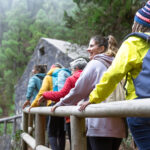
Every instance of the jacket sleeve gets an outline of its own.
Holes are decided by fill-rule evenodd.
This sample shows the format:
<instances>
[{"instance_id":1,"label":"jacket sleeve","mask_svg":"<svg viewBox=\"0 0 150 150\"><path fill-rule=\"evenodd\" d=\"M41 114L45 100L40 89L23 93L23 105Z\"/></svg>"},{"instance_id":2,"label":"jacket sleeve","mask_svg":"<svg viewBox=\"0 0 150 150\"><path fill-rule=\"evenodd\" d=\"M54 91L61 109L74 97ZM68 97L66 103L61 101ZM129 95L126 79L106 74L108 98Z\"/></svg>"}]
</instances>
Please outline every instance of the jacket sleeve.
<instances>
[{"instance_id":1,"label":"jacket sleeve","mask_svg":"<svg viewBox=\"0 0 150 150\"><path fill-rule=\"evenodd\" d=\"M38 101L38 100L42 95L45 91L49 91L52 90L52 77L47 75L46 76L43 80L42 85L39 91L39 92L34 100L31 105L31 107L38 107L38 103L37 105Z\"/></svg>"},{"instance_id":2,"label":"jacket sleeve","mask_svg":"<svg viewBox=\"0 0 150 150\"><path fill-rule=\"evenodd\" d=\"M33 95L33 93L36 87L36 84L34 78L32 78L34 77L30 78L27 89L26 98L26 99L30 100Z\"/></svg>"},{"instance_id":3,"label":"jacket sleeve","mask_svg":"<svg viewBox=\"0 0 150 150\"><path fill-rule=\"evenodd\" d=\"M80 101L85 98L87 98L90 93L95 86L94 83L93 85L95 78L96 80L96 74L93 74L93 73L96 69L92 67L95 67L94 61L90 61L84 70L81 75L78 79L76 83L74 88L72 88L68 94L63 98L62 97L58 103L56 103L56 106L73 105L75 105ZM91 68L93 69L90 69Z\"/></svg>"},{"instance_id":4,"label":"jacket sleeve","mask_svg":"<svg viewBox=\"0 0 150 150\"><path fill-rule=\"evenodd\" d=\"M71 78L67 78L66 82L65 83L63 88L59 91L48 91L43 93L43 97L48 100L49 99L51 99L53 101L58 102L60 99L61 98L68 94L72 87L71 84L72 86L70 79Z\"/></svg>"},{"instance_id":5,"label":"jacket sleeve","mask_svg":"<svg viewBox=\"0 0 150 150\"><path fill-rule=\"evenodd\" d=\"M103 101L113 92L117 85L122 79L129 71L132 71L132 68L135 68L140 65L140 60L141 62L139 55L137 51L137 48L134 43L130 41L130 38L124 42L120 48L112 64L109 68L104 74L101 79L99 84L97 84L95 89L90 93L89 100L92 103L99 103Z\"/></svg>"}]
</instances>

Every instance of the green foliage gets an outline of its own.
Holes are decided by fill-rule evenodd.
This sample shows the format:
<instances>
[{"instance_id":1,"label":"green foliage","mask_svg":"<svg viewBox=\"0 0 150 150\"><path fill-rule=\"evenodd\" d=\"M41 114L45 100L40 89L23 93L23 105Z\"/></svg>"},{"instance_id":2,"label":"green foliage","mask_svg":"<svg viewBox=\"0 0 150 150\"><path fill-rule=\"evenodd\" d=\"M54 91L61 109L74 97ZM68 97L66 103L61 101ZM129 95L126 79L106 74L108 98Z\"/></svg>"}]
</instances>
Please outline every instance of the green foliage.
<instances>
[{"instance_id":1,"label":"green foliage","mask_svg":"<svg viewBox=\"0 0 150 150\"><path fill-rule=\"evenodd\" d=\"M61 38L66 31L64 26L59 24L63 23L62 22L63 16L63 11L66 10L69 12L76 6L71 0L62 0L58 3L54 0L8 0L4 1L0 0L0 65L0 93L1 91L0 98L0 112L0 116L6 116L9 114L11 114L14 109L14 87L17 82L21 76L38 42L41 37Z\"/></svg>"},{"instance_id":2,"label":"green foliage","mask_svg":"<svg viewBox=\"0 0 150 150\"><path fill-rule=\"evenodd\" d=\"M13 144L12 145L12 150L20 150L21 148L21 135L23 132L23 130L17 130L15 134L14 136L13 134L12 140Z\"/></svg>"},{"instance_id":3,"label":"green foliage","mask_svg":"<svg viewBox=\"0 0 150 150\"><path fill-rule=\"evenodd\" d=\"M7 134L7 135L11 135L12 133L12 131L13 127L11 123L7 123L7 132L6 130ZM4 135L4 124L0 124L0 136Z\"/></svg>"},{"instance_id":4,"label":"green foliage","mask_svg":"<svg viewBox=\"0 0 150 150\"><path fill-rule=\"evenodd\" d=\"M141 2L145 2L147 1L136 0L138 1L130 0L121 1L119 0L85 0L77 1L79 0L75 0L73 1L77 3L78 7L74 13L74 16L71 16L66 13L65 14L65 26L71 30L72 35L70 35L70 39L75 39L76 42L80 44L87 44L90 37L94 34L100 34L106 36L110 34L114 35L118 40L118 41L122 40L125 35L131 32L131 27L133 22L133 18L136 10L140 7L141 7Z\"/></svg>"},{"instance_id":5,"label":"green foliage","mask_svg":"<svg viewBox=\"0 0 150 150\"><path fill-rule=\"evenodd\" d=\"M46 37L59 39L69 41L74 43L83 44L87 44L91 36L98 34L107 35L111 34L115 36L120 42L125 35L131 32L131 28L133 20L134 15L136 11L146 0L122 0L124 1L116 0L73 0L74 2L73 4L72 0L63 0L59 1L53 0L7 0L4 1L0 0L0 67L0 116L6 116L11 113L14 108L14 87L17 82L21 76L38 42L41 37Z\"/></svg>"}]
</instances>

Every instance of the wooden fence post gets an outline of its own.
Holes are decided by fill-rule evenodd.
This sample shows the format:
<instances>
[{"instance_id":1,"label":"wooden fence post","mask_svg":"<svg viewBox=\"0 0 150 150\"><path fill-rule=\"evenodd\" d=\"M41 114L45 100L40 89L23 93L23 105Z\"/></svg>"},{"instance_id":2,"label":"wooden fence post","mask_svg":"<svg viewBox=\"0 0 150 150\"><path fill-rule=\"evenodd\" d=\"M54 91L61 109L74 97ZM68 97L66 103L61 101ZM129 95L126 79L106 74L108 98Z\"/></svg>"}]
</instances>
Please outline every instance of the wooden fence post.
<instances>
[{"instance_id":1,"label":"wooden fence post","mask_svg":"<svg viewBox=\"0 0 150 150\"><path fill-rule=\"evenodd\" d=\"M12 135L15 135L16 131L16 118L14 118L13 125L13 131Z\"/></svg>"},{"instance_id":2,"label":"wooden fence post","mask_svg":"<svg viewBox=\"0 0 150 150\"><path fill-rule=\"evenodd\" d=\"M85 118L81 118L74 116L69 117L71 118L71 144L72 150L87 150L86 135L85 122Z\"/></svg>"},{"instance_id":3,"label":"wooden fence post","mask_svg":"<svg viewBox=\"0 0 150 150\"><path fill-rule=\"evenodd\" d=\"M29 114L29 118L28 127L29 125L28 129L28 133L32 136L34 128L33 130L33 124L35 116L34 114Z\"/></svg>"},{"instance_id":4,"label":"wooden fence post","mask_svg":"<svg viewBox=\"0 0 150 150\"><path fill-rule=\"evenodd\" d=\"M4 135L8 134L7 133L7 120L5 120L4 123Z\"/></svg>"},{"instance_id":5,"label":"wooden fence post","mask_svg":"<svg viewBox=\"0 0 150 150\"><path fill-rule=\"evenodd\" d=\"M23 112L23 132L24 132L28 133L28 114ZM27 150L27 145L24 141L23 139L22 141L22 150Z\"/></svg>"},{"instance_id":6,"label":"wooden fence post","mask_svg":"<svg viewBox=\"0 0 150 150\"><path fill-rule=\"evenodd\" d=\"M35 126L35 136L36 146L41 145L45 145L45 122L46 124L45 120L45 116L37 114L36 113Z\"/></svg>"}]
</instances>

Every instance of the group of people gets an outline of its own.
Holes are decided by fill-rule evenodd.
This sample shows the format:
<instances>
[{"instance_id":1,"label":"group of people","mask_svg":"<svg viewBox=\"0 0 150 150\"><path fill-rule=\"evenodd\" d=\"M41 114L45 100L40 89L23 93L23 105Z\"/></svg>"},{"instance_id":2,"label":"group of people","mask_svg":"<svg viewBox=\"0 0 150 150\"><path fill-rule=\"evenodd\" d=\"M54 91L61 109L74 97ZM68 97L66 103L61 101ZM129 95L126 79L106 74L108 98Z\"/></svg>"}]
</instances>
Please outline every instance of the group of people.
<instances>
[{"instance_id":1,"label":"group of people","mask_svg":"<svg viewBox=\"0 0 150 150\"><path fill-rule=\"evenodd\" d=\"M134 18L134 22L132 28L133 33L125 38L121 46L118 51L117 42L113 36L104 37L99 35L93 36L90 40L87 51L89 54L90 61L88 63L82 58L80 58L71 63L72 75L68 74L68 78L65 79L63 86L59 89L54 90L53 85L54 81L53 73L59 69L62 70L56 66L49 71L52 73L48 73L43 80L42 86L38 94L32 103L30 109L33 107L39 106L41 102L47 102L47 104L53 106L51 110L53 113L58 106L77 105L81 100L85 99L80 105L80 111L82 111L90 104L104 103L114 96L113 92L122 79L125 77L126 89L126 99L130 100L134 99L137 100L141 100L141 98L150 98L150 64L149 66L150 58L150 44L147 39L150 39L150 0L148 0L145 6L137 11ZM125 119L121 118L86 118L87 136L87 150L118 150L121 143L122 139L126 137L126 124ZM127 117L127 123L136 144L139 150L150 150L150 118L138 117ZM49 140L53 150L64 150L65 146L65 133L61 134L64 130L64 117L49 117ZM50 78L51 83L45 79ZM24 107L30 103L26 102ZM142 37L147 37L146 40Z\"/></svg>"}]
</instances>

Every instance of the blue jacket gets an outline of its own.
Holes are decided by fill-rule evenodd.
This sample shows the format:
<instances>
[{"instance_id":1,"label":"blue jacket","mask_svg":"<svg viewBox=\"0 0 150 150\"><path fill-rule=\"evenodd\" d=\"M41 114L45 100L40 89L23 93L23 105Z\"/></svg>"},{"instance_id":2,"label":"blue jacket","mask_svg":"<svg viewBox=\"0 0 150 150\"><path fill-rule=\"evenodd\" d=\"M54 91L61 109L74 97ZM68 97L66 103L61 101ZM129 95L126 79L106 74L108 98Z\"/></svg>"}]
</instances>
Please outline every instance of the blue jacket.
<instances>
[{"instance_id":1,"label":"blue jacket","mask_svg":"<svg viewBox=\"0 0 150 150\"><path fill-rule=\"evenodd\" d=\"M34 100L40 89L42 84L42 81L46 74L44 73L40 73L36 74L30 78L27 89L26 98L26 99L31 101L32 102Z\"/></svg>"},{"instance_id":2,"label":"blue jacket","mask_svg":"<svg viewBox=\"0 0 150 150\"><path fill-rule=\"evenodd\" d=\"M70 70L69 70L65 68L63 68L55 70L52 74L53 87L53 91L60 91L63 87L66 80L71 74Z\"/></svg>"}]
</instances>

